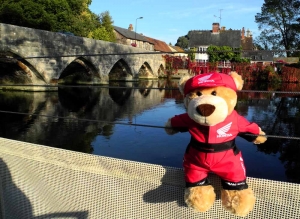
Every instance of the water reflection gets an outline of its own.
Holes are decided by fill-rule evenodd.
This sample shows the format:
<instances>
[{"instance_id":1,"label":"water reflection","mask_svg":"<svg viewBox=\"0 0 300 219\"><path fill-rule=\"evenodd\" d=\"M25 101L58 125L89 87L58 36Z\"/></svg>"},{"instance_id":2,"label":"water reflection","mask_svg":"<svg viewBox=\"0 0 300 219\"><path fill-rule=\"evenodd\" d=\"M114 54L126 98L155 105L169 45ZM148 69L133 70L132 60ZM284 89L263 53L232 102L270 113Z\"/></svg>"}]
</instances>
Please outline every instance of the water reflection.
<instances>
[{"instance_id":1,"label":"water reflection","mask_svg":"<svg viewBox=\"0 0 300 219\"><path fill-rule=\"evenodd\" d=\"M60 86L57 92L40 92L0 91L0 111L28 113L20 115L0 112L0 136L6 138L29 142L88 153L163 165L181 167L182 157L189 138L189 134L179 134L175 136L167 136L163 129L133 126L134 123L158 126L164 126L167 118L185 111L180 92L176 89L164 89L168 88L177 88L177 81L159 80L145 80L138 82L115 82L110 84L111 88L105 88L89 86L78 87ZM257 122L269 135L280 136L291 136L300 137L299 118L300 101L297 95L289 94L246 92L238 92L239 100L236 107L237 111L251 121ZM237 140L244 155L249 176L294 182L300 183L300 145L298 140L283 138L271 138L264 144L255 146L242 139ZM293 92L300 91L300 87L291 84ZM253 84L246 84L245 89L256 89ZM287 85L282 85L275 90L288 89ZM114 122L121 122L128 125L113 124ZM270 86L265 89L270 90Z\"/></svg>"},{"instance_id":2,"label":"water reflection","mask_svg":"<svg viewBox=\"0 0 300 219\"><path fill-rule=\"evenodd\" d=\"M272 138L269 138L265 144L257 145L258 152L259 151L269 155L278 157L285 169L286 180L292 182L300 182L300 161L299 157L300 153L300 141L287 138L280 138L280 136L291 137L300 137L300 129L298 124L300 123L300 115L299 110L300 106L300 102L297 94L290 93L292 94L258 93L253 93L239 93L239 101L237 105L237 109L242 115L247 116L251 121L256 120L267 134L276 136ZM294 84L289 84L294 88L295 88ZM294 90L294 92L299 92L299 90Z\"/></svg>"},{"instance_id":3,"label":"water reflection","mask_svg":"<svg viewBox=\"0 0 300 219\"><path fill-rule=\"evenodd\" d=\"M58 90L58 98L63 108L71 112L87 112L92 109L96 105L99 100L100 90L100 88L80 87L72 87L74 88L66 87L60 87Z\"/></svg>"}]
</instances>

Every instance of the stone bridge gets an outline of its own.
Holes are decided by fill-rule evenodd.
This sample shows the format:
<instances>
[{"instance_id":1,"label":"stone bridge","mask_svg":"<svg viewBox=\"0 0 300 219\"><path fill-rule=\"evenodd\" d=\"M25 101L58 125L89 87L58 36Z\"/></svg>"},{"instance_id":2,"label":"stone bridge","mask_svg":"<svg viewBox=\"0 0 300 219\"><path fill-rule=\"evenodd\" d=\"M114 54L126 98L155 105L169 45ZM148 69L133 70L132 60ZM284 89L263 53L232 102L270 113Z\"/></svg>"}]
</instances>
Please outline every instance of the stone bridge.
<instances>
[{"instance_id":1,"label":"stone bridge","mask_svg":"<svg viewBox=\"0 0 300 219\"><path fill-rule=\"evenodd\" d=\"M117 44L99 40L74 36L70 36L62 34L0 23L0 62L12 62L18 66L23 72L23 78L20 84L27 85L56 85L59 83L94 84L108 84L110 80L117 80L132 81L141 78L157 78L164 75L165 63L161 54L125 45ZM1 84L14 84L13 80L6 80L2 78Z\"/></svg>"}]
</instances>

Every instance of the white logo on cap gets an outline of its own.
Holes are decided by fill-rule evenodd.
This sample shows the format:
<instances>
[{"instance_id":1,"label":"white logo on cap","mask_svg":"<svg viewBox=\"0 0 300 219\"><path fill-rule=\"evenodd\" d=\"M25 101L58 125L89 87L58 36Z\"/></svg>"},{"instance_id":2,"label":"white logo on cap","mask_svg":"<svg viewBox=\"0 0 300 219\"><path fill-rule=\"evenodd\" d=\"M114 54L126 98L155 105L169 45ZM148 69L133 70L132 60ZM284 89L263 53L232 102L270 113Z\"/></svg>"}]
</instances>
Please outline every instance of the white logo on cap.
<instances>
[{"instance_id":1,"label":"white logo on cap","mask_svg":"<svg viewBox=\"0 0 300 219\"><path fill-rule=\"evenodd\" d=\"M198 80L198 84L207 83L212 82L216 82L213 80L207 80L213 75L211 74L204 76L199 78Z\"/></svg>"},{"instance_id":2,"label":"white logo on cap","mask_svg":"<svg viewBox=\"0 0 300 219\"><path fill-rule=\"evenodd\" d=\"M218 138L223 137L228 137L232 136L232 134L228 134L226 133L230 130L232 123L231 121L230 123L229 123L226 125L222 127L217 130L218 135L217 136Z\"/></svg>"}]
</instances>

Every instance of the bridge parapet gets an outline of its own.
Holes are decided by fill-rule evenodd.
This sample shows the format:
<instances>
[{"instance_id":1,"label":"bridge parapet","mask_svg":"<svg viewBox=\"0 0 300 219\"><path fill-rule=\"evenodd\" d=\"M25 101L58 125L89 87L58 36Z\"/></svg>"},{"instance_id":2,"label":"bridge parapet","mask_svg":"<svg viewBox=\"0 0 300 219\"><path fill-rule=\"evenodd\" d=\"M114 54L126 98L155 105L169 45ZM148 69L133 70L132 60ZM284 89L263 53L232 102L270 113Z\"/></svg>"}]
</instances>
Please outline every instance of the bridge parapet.
<instances>
[{"instance_id":1,"label":"bridge parapet","mask_svg":"<svg viewBox=\"0 0 300 219\"><path fill-rule=\"evenodd\" d=\"M127 70L126 74L131 79L137 79L143 66L150 69L152 77L158 77L158 73L160 69L165 67L165 63L161 54L139 54L150 52L146 50L125 45L87 38L72 36L46 31L23 27L0 23L0 54L17 58L22 62L19 66L25 66L31 80L31 84L37 85L54 84L61 78L63 72L70 64L76 60L82 60L76 63L83 63L92 76L89 84L107 84L110 77L110 73L113 68L120 60L122 61L119 67ZM133 53L139 53L134 56Z\"/></svg>"}]
</instances>

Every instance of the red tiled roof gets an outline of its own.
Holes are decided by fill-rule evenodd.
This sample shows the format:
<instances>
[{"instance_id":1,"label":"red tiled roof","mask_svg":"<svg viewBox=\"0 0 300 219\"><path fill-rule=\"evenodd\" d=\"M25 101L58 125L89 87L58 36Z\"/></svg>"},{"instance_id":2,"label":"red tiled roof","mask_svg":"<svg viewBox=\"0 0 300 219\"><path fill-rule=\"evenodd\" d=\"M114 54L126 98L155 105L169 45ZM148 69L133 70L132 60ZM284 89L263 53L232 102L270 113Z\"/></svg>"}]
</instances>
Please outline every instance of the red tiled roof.
<instances>
[{"instance_id":1,"label":"red tiled roof","mask_svg":"<svg viewBox=\"0 0 300 219\"><path fill-rule=\"evenodd\" d=\"M148 37L145 37L149 40L148 41L154 44L154 49L155 51L166 52L172 52L168 45L164 42L159 40Z\"/></svg>"}]
</instances>

